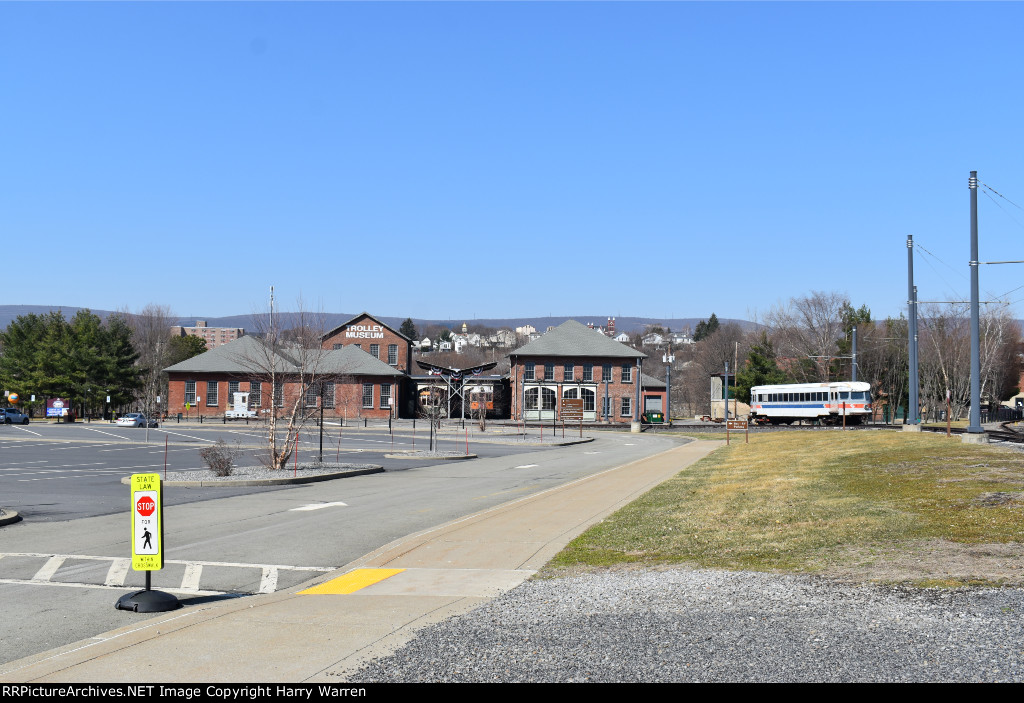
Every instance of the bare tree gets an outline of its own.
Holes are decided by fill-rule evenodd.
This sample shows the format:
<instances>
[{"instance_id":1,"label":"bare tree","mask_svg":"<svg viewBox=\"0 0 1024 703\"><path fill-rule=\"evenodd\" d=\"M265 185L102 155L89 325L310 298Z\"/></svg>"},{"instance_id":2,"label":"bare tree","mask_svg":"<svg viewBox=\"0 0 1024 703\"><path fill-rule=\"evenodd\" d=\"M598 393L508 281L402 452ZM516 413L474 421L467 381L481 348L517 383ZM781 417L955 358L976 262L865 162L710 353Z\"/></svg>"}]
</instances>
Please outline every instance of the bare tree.
<instances>
[{"instance_id":1,"label":"bare tree","mask_svg":"<svg viewBox=\"0 0 1024 703\"><path fill-rule=\"evenodd\" d=\"M780 357L788 357L791 361L789 372L803 382L828 382L830 378L831 361L837 357L837 341L844 337L843 312L849 305L848 297L841 293L812 291L810 296L791 299L786 307L776 306L770 310L763 321L769 329L772 341Z\"/></svg>"},{"instance_id":2,"label":"bare tree","mask_svg":"<svg viewBox=\"0 0 1024 703\"><path fill-rule=\"evenodd\" d=\"M174 317L170 307L150 303L137 313L123 312L124 316L132 330L132 343L139 356L137 364L142 371L142 385L137 393L136 401L144 410L149 417L157 406L157 396L166 399L167 387L167 377L163 371L170 363L170 332Z\"/></svg>"},{"instance_id":3,"label":"bare tree","mask_svg":"<svg viewBox=\"0 0 1024 703\"><path fill-rule=\"evenodd\" d=\"M908 324L905 318L901 317L897 319L889 318L882 322L864 324L858 325L858 379L871 383L876 408L886 405L890 408L888 420L894 420L897 407L905 403L908 395L909 366L908 357Z\"/></svg>"},{"instance_id":4,"label":"bare tree","mask_svg":"<svg viewBox=\"0 0 1024 703\"><path fill-rule=\"evenodd\" d=\"M327 352L321 344L326 327L323 313L310 313L299 300L296 311L288 316L295 323L286 336L280 328L274 311L253 315L253 335L249 335L235 359L248 371L253 381L269 384L269 407L261 412L266 424L267 453L262 458L269 468L280 469L286 465L294 450L294 442L299 432L319 411L316 401L320 394L322 384L336 378L336 374L325 369L324 363Z\"/></svg>"},{"instance_id":5,"label":"bare tree","mask_svg":"<svg viewBox=\"0 0 1024 703\"><path fill-rule=\"evenodd\" d=\"M919 370L923 405L931 410L944 406L947 389L950 395L950 411L953 419L961 419L970 404L970 313L966 303L941 307L931 306L924 308L920 317L919 342ZM983 402L996 403L1010 395L1017 382L1019 365L1017 353L1020 347L1021 333L1018 323L1012 319L1006 306L983 313L979 321L980 343L980 394Z\"/></svg>"}]
</instances>

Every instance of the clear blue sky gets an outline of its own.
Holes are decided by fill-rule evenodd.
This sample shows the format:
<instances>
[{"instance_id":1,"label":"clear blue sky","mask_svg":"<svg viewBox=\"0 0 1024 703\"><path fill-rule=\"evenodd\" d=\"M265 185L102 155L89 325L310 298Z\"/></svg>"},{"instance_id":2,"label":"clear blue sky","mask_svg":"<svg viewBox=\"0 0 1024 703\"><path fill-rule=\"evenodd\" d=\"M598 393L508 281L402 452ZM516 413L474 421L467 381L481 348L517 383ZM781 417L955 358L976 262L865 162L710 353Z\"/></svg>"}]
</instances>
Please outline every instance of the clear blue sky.
<instances>
[{"instance_id":1,"label":"clear blue sky","mask_svg":"<svg viewBox=\"0 0 1024 703\"><path fill-rule=\"evenodd\" d=\"M77 305L105 309L166 303L180 316L241 315L263 305L271 283L285 309L298 297L332 312L368 310L380 315L450 318L575 314L748 318L776 303L817 290L845 292L879 317L900 314L906 303L906 235L927 249L915 266L922 300L968 295L969 170L1009 200L981 193L981 260L1024 259L1024 90L1024 3L470 3L0 3L0 241L6 281L0 303ZM1024 283L1024 265L982 267L983 297L1001 295Z\"/></svg>"}]
</instances>

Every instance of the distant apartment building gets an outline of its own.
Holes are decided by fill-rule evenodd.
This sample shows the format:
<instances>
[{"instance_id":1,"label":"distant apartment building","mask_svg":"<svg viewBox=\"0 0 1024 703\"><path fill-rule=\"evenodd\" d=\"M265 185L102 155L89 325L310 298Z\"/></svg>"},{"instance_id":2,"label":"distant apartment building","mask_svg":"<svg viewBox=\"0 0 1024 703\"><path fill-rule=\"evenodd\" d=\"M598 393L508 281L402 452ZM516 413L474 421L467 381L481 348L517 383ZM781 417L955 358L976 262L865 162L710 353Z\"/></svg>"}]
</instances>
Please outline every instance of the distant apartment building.
<instances>
[{"instance_id":1,"label":"distant apartment building","mask_svg":"<svg viewBox=\"0 0 1024 703\"><path fill-rule=\"evenodd\" d=\"M172 336L196 336L204 339L208 350L224 345L245 335L245 330L241 328L217 327L208 327L206 320L196 320L195 326L188 327L184 326L172 326L171 331Z\"/></svg>"}]
</instances>

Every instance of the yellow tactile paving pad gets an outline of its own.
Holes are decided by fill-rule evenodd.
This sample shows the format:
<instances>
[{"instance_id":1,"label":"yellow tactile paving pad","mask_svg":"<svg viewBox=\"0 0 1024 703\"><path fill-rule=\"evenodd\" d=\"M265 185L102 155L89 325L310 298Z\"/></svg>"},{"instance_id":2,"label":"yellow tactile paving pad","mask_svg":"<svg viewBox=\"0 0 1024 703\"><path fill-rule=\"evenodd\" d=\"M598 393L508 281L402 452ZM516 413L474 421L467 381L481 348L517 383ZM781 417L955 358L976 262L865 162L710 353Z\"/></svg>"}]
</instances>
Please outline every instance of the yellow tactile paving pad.
<instances>
[{"instance_id":1,"label":"yellow tactile paving pad","mask_svg":"<svg viewBox=\"0 0 1024 703\"><path fill-rule=\"evenodd\" d=\"M300 592L300 594L350 594L391 577L406 570L405 569L364 568L354 570L344 575Z\"/></svg>"}]
</instances>

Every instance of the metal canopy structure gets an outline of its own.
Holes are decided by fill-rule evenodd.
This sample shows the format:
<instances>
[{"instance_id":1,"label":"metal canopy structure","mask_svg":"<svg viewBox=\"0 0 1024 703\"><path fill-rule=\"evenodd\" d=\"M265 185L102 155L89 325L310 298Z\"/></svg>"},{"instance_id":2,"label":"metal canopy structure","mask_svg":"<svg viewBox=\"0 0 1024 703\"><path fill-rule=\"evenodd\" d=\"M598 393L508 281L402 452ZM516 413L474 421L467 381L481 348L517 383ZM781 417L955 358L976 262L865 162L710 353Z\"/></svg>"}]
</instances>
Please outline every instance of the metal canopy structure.
<instances>
[{"instance_id":1,"label":"metal canopy structure","mask_svg":"<svg viewBox=\"0 0 1024 703\"><path fill-rule=\"evenodd\" d=\"M448 391L449 406L447 411L450 419L450 399L454 395L460 399L462 409L461 414L464 420L466 404L464 393L466 377L475 377L497 366L497 362L491 362L466 369L452 368L429 363L423 361L415 360L418 365L431 376L439 376L445 381Z\"/></svg>"}]
</instances>

